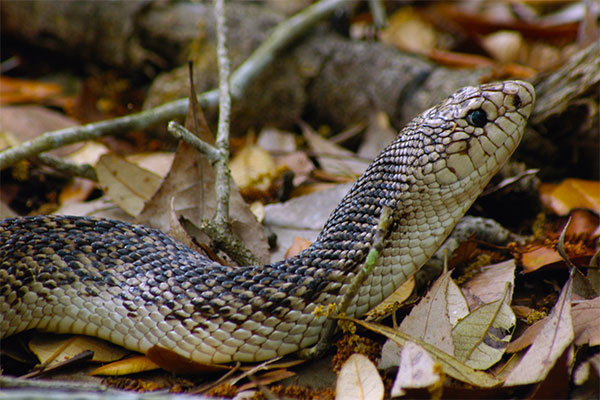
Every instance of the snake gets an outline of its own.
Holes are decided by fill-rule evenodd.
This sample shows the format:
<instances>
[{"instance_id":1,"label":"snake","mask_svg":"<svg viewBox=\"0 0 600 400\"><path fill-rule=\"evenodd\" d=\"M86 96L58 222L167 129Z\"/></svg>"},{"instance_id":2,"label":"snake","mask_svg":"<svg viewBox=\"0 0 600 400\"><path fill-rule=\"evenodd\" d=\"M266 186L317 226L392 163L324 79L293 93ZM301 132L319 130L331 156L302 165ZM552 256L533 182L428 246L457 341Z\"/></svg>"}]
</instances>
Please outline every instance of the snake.
<instances>
[{"instance_id":1,"label":"snake","mask_svg":"<svg viewBox=\"0 0 600 400\"><path fill-rule=\"evenodd\" d=\"M411 120L373 161L337 206L310 247L292 257L265 265L237 266L221 265L156 229L115 220L92 217L51 215L16 217L0 220L0 338L32 329L56 333L84 334L102 339L143 354L155 348L168 350L185 359L200 363L260 362L309 348L322 339L327 316L316 310L340 302L363 265L372 246L383 207L391 209L392 223L384 239L384 246L372 269L348 305L345 315L359 318L391 294L421 267L441 245L487 184L517 148L535 103L535 91L529 82L514 80L464 87Z\"/></svg>"}]
</instances>

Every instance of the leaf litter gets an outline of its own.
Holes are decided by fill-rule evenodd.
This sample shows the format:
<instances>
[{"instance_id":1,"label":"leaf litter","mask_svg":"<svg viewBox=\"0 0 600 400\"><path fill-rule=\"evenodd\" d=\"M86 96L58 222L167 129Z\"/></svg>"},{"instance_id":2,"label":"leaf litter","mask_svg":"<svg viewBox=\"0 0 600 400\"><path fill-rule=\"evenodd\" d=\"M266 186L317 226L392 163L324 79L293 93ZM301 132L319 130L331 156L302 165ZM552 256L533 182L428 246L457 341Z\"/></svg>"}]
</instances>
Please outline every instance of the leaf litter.
<instances>
[{"instance_id":1,"label":"leaf litter","mask_svg":"<svg viewBox=\"0 0 600 400\"><path fill-rule=\"evenodd\" d=\"M517 339L512 339L511 346L527 335L528 339L515 348L508 348L512 351L520 351L533 343L526 353L515 358L516 362L506 363L507 377L505 384L527 384L544 379L554 364L565 355L571 342L579 346L598 346L598 318L591 318L598 313L598 296L581 298L577 296L576 279L569 279L562 289L560 296L549 317L536 323ZM500 298L507 283L514 284L515 266L513 261L512 266L499 264L484 268L459 289L448 275L443 277L446 281L446 291L437 292L436 288L431 295L435 300L430 299L413 308L414 312L422 307L429 310L422 318L434 320L443 312L440 320L444 328L440 332L447 332L447 326L454 327L467 323L469 318L487 307L494 312L486 313L488 322L483 324L485 328L483 332L487 335L500 315L506 311L506 304L510 303L511 291L503 302ZM180 228L175 223L180 215L193 215L197 220L205 216L211 217L211 200L204 197L208 193L212 193L210 177L205 176L206 168L190 151L178 150L176 160L170 168L169 176L164 181L161 187L168 186L160 194L144 206L143 217L148 221L159 214L165 231L176 231ZM421 384L427 387L434 386L444 373L462 381L483 387L496 385L501 381L487 375L482 375L470 369L454 357L446 357L437 346L428 345L427 341L417 344L399 334L377 328L373 324L371 328L393 337L393 342L405 343L400 354L396 353L397 357L395 363L401 367L398 371L398 381L404 365L401 361L414 360L418 356L421 363L415 363L416 368L427 372L422 378L430 378L413 382L415 386ZM354 153L347 152L319 136L311 136L306 140L312 144L312 151L320 164L331 178L338 174L353 176L360 171L362 160L356 160ZM583 182L576 180L571 181L567 180L562 188L550 192L550 208L558 214L573 213L572 208L582 206L597 211L597 182ZM513 62L523 41L528 39L513 32L506 34L484 35L482 42L491 57L504 62ZM315 168L304 152L299 151L290 145L290 135L283 135L288 151L296 151L285 155L274 155L274 160L294 154L300 168L289 167L296 172L295 185L308 182ZM420 335L432 342L443 343L438 346L453 354L458 350L451 351L444 341L444 337L436 339L433 330L435 326L426 324L420 327ZM533 253L532 257L552 255L540 263L560 265L562 260L554 248L555 244L550 244L537 254ZM465 12L452 17L460 25L469 29L480 29L482 25L490 25L493 21L488 16L472 26L463 22L471 18ZM597 276L597 268L588 268L585 277L591 281L590 285L598 293L598 285L594 286L593 276ZM104 199L88 211L91 214L112 205ZM257 231L262 229L260 225L249 224L243 228L255 235ZM597 373L599 362L590 358L586 365ZM414 280L412 285L398 302L404 301L414 289ZM519 31L519 25L507 21L504 26ZM307 209L313 207L312 199L308 199L301 207ZM139 208L139 204L134 207L120 206L135 214ZM316 222L304 231L318 231L320 228ZM498 46L513 50L509 53L498 53ZM376 369L370 380L382 381ZM332 194L331 209L337 204L336 194ZM329 211L318 215L322 222L327 216ZM527 270L529 264L525 255L519 262L524 262ZM358 390L367 393L365 385L360 385ZM402 381L402 387L410 387L410 382ZM297 219L302 220L306 214L299 213ZM435 60L435 54L433 50L428 55ZM529 371L530 375L526 377L520 371ZM542 62L550 63L553 55ZM232 215L238 218L238 211L232 211ZM271 209L267 206L267 222ZM589 226L594 226L593 219L589 219ZM365 363L365 370L375 368L372 364L368 368ZM587 260L591 255L588 250L585 254ZM574 232L581 232L583 228L575 228ZM590 235L597 238L598 230ZM573 201L579 199L585 199L584 203ZM287 208L283 208L283 213L290 212ZM348 164L346 160L359 161ZM164 173L159 173L160 179L164 178ZM469 313L468 301L473 312ZM504 347L507 342L503 341L500 347ZM203 201L197 202L198 195ZM251 183L258 179L250 178ZM175 179L176 184L172 182L164 183ZM191 179L186 179L189 172ZM355 385L359 378L354 378ZM259 158L266 157L263 153ZM465 293L464 298L460 290ZM441 366L441 370L435 366Z\"/></svg>"}]
</instances>

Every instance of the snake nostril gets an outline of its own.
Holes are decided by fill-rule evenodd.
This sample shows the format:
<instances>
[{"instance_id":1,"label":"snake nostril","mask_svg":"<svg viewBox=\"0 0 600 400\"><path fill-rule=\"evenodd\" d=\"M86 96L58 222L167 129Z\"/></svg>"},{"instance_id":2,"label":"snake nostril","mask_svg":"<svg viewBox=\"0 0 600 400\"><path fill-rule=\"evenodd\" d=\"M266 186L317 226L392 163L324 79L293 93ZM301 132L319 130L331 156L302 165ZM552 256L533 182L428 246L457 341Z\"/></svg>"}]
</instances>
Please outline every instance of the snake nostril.
<instances>
[{"instance_id":1,"label":"snake nostril","mask_svg":"<svg viewBox=\"0 0 600 400\"><path fill-rule=\"evenodd\" d=\"M517 109L521 106L522 102L522 101L519 95L517 94L515 94L513 98L513 106Z\"/></svg>"}]
</instances>

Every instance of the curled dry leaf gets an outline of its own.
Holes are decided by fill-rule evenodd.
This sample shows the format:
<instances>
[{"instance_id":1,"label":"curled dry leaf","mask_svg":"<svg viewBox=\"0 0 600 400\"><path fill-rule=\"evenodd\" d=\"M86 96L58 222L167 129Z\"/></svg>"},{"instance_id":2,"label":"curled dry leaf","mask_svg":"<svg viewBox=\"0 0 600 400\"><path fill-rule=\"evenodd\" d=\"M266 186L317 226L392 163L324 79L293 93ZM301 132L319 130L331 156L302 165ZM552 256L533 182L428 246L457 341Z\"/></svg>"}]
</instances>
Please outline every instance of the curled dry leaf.
<instances>
[{"instance_id":1,"label":"curled dry leaf","mask_svg":"<svg viewBox=\"0 0 600 400\"><path fill-rule=\"evenodd\" d=\"M399 366L396 377L391 390L392 397L405 395L404 389L421 388L427 388L442 384L441 366L437 365L431 356L424 349L413 342L407 342L403 347L400 356Z\"/></svg>"},{"instance_id":2,"label":"curled dry leaf","mask_svg":"<svg viewBox=\"0 0 600 400\"><path fill-rule=\"evenodd\" d=\"M379 400L384 398L384 385L377 369L367 357L361 354L353 354L343 365L337 380L336 389L336 400Z\"/></svg>"},{"instance_id":3,"label":"curled dry leaf","mask_svg":"<svg viewBox=\"0 0 600 400\"><path fill-rule=\"evenodd\" d=\"M389 296L374 308L369 311L365 316L367 320L372 320L384 318L392 313L410 297L416 285L414 274Z\"/></svg>"},{"instance_id":4,"label":"curled dry leaf","mask_svg":"<svg viewBox=\"0 0 600 400\"><path fill-rule=\"evenodd\" d=\"M511 338L516 320L511 308L507 305L505 299L509 297L510 287L507 283L505 290L505 297L480 307L469 314L456 325L452 332L455 348L455 356L460 360L475 369L485 370L500 360Z\"/></svg>"},{"instance_id":5,"label":"curled dry leaf","mask_svg":"<svg viewBox=\"0 0 600 400\"><path fill-rule=\"evenodd\" d=\"M510 386L530 384L542 381L548 374L554 365L574 339L570 302L571 298L572 278L569 278L564 286L558 299L550 314L540 332L531 346L515 368L510 372L504 383L505 386Z\"/></svg>"}]
</instances>

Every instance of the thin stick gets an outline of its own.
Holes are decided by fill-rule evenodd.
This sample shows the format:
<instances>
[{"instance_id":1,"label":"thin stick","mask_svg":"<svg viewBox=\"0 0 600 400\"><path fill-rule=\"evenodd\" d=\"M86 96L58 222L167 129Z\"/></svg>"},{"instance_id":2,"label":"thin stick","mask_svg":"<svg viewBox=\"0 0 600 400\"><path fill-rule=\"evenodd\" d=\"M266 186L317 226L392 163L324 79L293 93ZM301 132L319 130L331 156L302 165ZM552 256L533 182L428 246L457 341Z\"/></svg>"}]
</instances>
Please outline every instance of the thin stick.
<instances>
[{"instance_id":1,"label":"thin stick","mask_svg":"<svg viewBox=\"0 0 600 400\"><path fill-rule=\"evenodd\" d=\"M214 11L216 19L217 43L217 53L219 69L219 117L216 144L221 157L214 163L215 173L216 203L216 214L214 219L215 223L226 231L229 231L229 221L230 171L228 166L229 156L229 132L231 103L229 83L229 76L230 64L227 47L226 36L227 32L224 0L214 0Z\"/></svg>"},{"instance_id":2,"label":"thin stick","mask_svg":"<svg viewBox=\"0 0 600 400\"><path fill-rule=\"evenodd\" d=\"M391 208L383 205L371 247L365 260L360 267L343 297L334 315L329 317L345 317L345 312L358 293L360 288L377 263L381 254L390 231L393 220L393 212ZM331 336L335 333L337 322L335 319L328 319L324 324L323 329L316 344L310 348L304 349L299 352L299 357L311 359L317 358L327 350Z\"/></svg>"}]
</instances>

